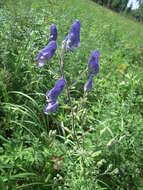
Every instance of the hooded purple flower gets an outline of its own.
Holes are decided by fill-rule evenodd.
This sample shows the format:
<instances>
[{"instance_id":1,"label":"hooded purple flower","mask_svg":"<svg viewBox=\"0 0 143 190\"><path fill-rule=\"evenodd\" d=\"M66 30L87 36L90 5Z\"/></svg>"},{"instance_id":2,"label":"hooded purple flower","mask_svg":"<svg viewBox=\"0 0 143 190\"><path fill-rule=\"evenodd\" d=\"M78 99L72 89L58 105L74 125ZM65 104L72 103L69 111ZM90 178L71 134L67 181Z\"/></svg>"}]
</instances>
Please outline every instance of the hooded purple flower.
<instances>
[{"instance_id":1,"label":"hooded purple flower","mask_svg":"<svg viewBox=\"0 0 143 190\"><path fill-rule=\"evenodd\" d=\"M45 114L46 114L56 111L58 104L58 100L54 102L51 102L47 103L46 107L45 108Z\"/></svg>"},{"instance_id":2,"label":"hooded purple flower","mask_svg":"<svg viewBox=\"0 0 143 190\"><path fill-rule=\"evenodd\" d=\"M73 51L73 49L80 46L80 24L79 20L76 19L73 23L69 31L68 35L63 42L63 48L65 48L67 50Z\"/></svg>"},{"instance_id":3,"label":"hooded purple flower","mask_svg":"<svg viewBox=\"0 0 143 190\"><path fill-rule=\"evenodd\" d=\"M54 87L54 88L49 91L48 90L46 94L47 100L48 102L52 102L57 100L58 98L58 97L62 91L66 83L65 79L62 77L56 82L56 83Z\"/></svg>"},{"instance_id":4,"label":"hooded purple flower","mask_svg":"<svg viewBox=\"0 0 143 190\"><path fill-rule=\"evenodd\" d=\"M57 48L57 46L56 41L50 41L46 47L40 51L40 52L37 58L38 62L38 66L40 67L44 66L45 62L51 59L53 56Z\"/></svg>"},{"instance_id":5,"label":"hooded purple flower","mask_svg":"<svg viewBox=\"0 0 143 190\"><path fill-rule=\"evenodd\" d=\"M57 39L57 34L58 36L56 25L54 24L53 23L50 27L50 35L49 42L53 40L54 41L58 40Z\"/></svg>"},{"instance_id":6,"label":"hooded purple flower","mask_svg":"<svg viewBox=\"0 0 143 190\"><path fill-rule=\"evenodd\" d=\"M93 76L91 73L88 81L84 86L84 92L90 92L92 90L92 86Z\"/></svg>"},{"instance_id":7,"label":"hooded purple flower","mask_svg":"<svg viewBox=\"0 0 143 190\"><path fill-rule=\"evenodd\" d=\"M92 74L96 75L99 71L99 55L100 57L99 51L94 50L91 54L89 59L88 62L88 69L90 74Z\"/></svg>"},{"instance_id":8,"label":"hooded purple flower","mask_svg":"<svg viewBox=\"0 0 143 190\"><path fill-rule=\"evenodd\" d=\"M62 76L56 83L54 87L54 88L49 91L47 91L46 96L47 100L47 104L45 110L45 114L48 114L50 112L54 112L56 109L58 105L58 97L61 93L64 87L66 82L64 78Z\"/></svg>"}]
</instances>

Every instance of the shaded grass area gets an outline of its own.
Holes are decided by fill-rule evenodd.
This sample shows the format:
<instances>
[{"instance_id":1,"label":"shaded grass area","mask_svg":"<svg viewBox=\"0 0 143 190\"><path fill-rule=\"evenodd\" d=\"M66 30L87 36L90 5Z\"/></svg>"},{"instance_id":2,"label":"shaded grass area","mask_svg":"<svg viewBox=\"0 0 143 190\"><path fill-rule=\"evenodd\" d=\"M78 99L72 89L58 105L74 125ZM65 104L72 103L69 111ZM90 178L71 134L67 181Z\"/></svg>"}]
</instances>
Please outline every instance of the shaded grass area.
<instances>
[{"instance_id":1,"label":"shaded grass area","mask_svg":"<svg viewBox=\"0 0 143 190\"><path fill-rule=\"evenodd\" d=\"M76 121L76 128L80 142L82 127L84 127L85 135L86 172L88 189L111 190L120 190L137 189L142 173L142 159L143 114L143 47L142 42L143 30L143 26L128 19L99 6L92 2L87 0L62 0L58 1L54 0L43 0L38 2L33 0L19 1L13 1L2 1L0 11L0 63L0 128L0 186L2 190L8 189L13 190L17 189L40 190L47 189L51 190L70 189L75 190L80 189L84 189L83 168L81 162L81 150L77 150L77 146L73 138L71 126L71 116L70 111L67 105L67 99L65 90L60 98L61 103L57 111L51 115L45 116L43 111L45 104L45 94L48 89L51 89L60 75L58 64L57 55L47 64L41 69L37 69L37 62L36 58L39 51L47 44L49 35L49 27L51 23L56 23L58 30L58 41L59 46L67 33L71 24L76 17L81 21L81 46L73 53L67 53L65 57L65 62L64 69L70 88ZM81 126L80 118L82 113L79 109L83 92L83 86L89 77L86 71L88 59L90 54L94 49L100 50L100 72L94 80L92 92L86 100L85 106L86 118L84 121L84 126Z\"/></svg>"}]
</instances>

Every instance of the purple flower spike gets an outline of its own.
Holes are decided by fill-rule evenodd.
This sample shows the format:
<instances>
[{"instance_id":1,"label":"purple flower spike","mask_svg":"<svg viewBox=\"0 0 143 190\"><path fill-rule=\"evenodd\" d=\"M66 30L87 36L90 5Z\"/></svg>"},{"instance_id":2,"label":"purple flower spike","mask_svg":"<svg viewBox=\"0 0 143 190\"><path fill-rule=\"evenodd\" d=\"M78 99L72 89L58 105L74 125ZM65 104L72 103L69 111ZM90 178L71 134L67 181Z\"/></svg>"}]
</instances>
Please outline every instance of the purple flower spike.
<instances>
[{"instance_id":1,"label":"purple flower spike","mask_svg":"<svg viewBox=\"0 0 143 190\"><path fill-rule=\"evenodd\" d=\"M92 74L96 75L99 71L99 58L100 54L99 51L94 50L91 54L89 59L88 62L88 69L90 74Z\"/></svg>"},{"instance_id":2,"label":"purple flower spike","mask_svg":"<svg viewBox=\"0 0 143 190\"><path fill-rule=\"evenodd\" d=\"M56 25L54 24L53 23L50 27L50 35L49 42L53 40L54 41L58 40L57 39L57 34L58 36Z\"/></svg>"},{"instance_id":3,"label":"purple flower spike","mask_svg":"<svg viewBox=\"0 0 143 190\"><path fill-rule=\"evenodd\" d=\"M94 75L90 74L90 77L88 81L84 86L84 92L90 92L92 90L92 86L93 76Z\"/></svg>"},{"instance_id":4,"label":"purple flower spike","mask_svg":"<svg viewBox=\"0 0 143 190\"><path fill-rule=\"evenodd\" d=\"M47 103L46 107L45 108L45 114L46 114L56 111L58 104L58 100L54 102L51 102Z\"/></svg>"},{"instance_id":5,"label":"purple flower spike","mask_svg":"<svg viewBox=\"0 0 143 190\"><path fill-rule=\"evenodd\" d=\"M67 50L73 51L73 49L80 46L80 22L76 19L73 23L69 31L68 35L63 42L63 48L65 48Z\"/></svg>"},{"instance_id":6,"label":"purple flower spike","mask_svg":"<svg viewBox=\"0 0 143 190\"><path fill-rule=\"evenodd\" d=\"M50 60L53 56L57 48L57 46L56 41L50 41L46 47L40 51L40 52L37 58L38 60L38 66L40 67L44 66L45 62Z\"/></svg>"},{"instance_id":7,"label":"purple flower spike","mask_svg":"<svg viewBox=\"0 0 143 190\"><path fill-rule=\"evenodd\" d=\"M66 83L65 79L62 77L56 82L56 83L53 89L52 89L46 93L47 102L53 102L54 101L55 102L58 98L58 97L61 93Z\"/></svg>"}]
</instances>

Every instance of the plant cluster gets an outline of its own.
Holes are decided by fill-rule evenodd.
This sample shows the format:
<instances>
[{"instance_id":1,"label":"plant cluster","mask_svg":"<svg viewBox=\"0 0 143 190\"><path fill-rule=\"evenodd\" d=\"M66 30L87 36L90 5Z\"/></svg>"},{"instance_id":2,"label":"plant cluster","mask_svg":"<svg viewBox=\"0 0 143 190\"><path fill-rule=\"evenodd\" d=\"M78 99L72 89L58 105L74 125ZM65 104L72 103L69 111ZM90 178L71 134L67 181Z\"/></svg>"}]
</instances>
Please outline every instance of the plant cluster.
<instances>
[{"instance_id":1,"label":"plant cluster","mask_svg":"<svg viewBox=\"0 0 143 190\"><path fill-rule=\"evenodd\" d=\"M142 140L143 130L143 103L142 99L143 93L143 72L142 63L143 59L142 34L142 26L136 23L97 5L91 1L85 0L80 1L78 0L43 0L39 1L31 0L15 0L11 1L5 0L0 3L0 44L0 139L0 190L14 190L18 189L31 190L71 190L85 189L92 190L137 190L142 180L142 162L143 144ZM99 71L99 52L100 50L100 74L96 75ZM74 20L77 17L80 21ZM92 51L96 48L99 50Z\"/></svg>"}]
</instances>

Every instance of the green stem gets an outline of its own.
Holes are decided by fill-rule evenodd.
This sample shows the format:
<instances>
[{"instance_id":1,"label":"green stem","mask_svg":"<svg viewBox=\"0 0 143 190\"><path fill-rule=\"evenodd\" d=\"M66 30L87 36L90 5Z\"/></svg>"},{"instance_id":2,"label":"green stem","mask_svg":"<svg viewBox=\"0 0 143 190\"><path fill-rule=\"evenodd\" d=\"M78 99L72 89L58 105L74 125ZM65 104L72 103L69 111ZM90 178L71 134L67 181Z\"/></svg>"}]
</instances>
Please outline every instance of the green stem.
<instances>
[{"instance_id":1,"label":"green stem","mask_svg":"<svg viewBox=\"0 0 143 190\"><path fill-rule=\"evenodd\" d=\"M66 80L66 90L68 99L69 105L71 111L72 117L72 128L75 140L76 140L78 148L80 148L80 145L78 140L76 131L75 126L75 121L74 112L71 100L70 91ZM65 78L64 73L64 61L63 63L64 57L64 53L62 50L60 54L58 51L59 62L61 75L64 79Z\"/></svg>"},{"instance_id":2,"label":"green stem","mask_svg":"<svg viewBox=\"0 0 143 190\"><path fill-rule=\"evenodd\" d=\"M81 108L83 111L83 112L80 119L80 123L82 127L82 162L83 172L84 182L85 190L87 190L87 184L86 171L85 156L85 143L84 128L84 123L83 119L85 115L84 108L85 95L84 93L81 104Z\"/></svg>"}]
</instances>

